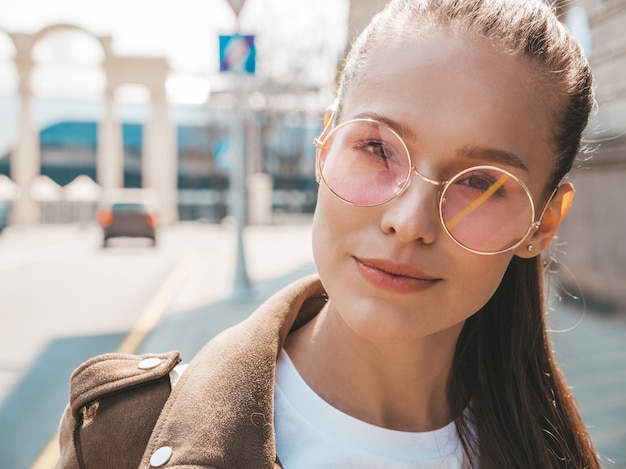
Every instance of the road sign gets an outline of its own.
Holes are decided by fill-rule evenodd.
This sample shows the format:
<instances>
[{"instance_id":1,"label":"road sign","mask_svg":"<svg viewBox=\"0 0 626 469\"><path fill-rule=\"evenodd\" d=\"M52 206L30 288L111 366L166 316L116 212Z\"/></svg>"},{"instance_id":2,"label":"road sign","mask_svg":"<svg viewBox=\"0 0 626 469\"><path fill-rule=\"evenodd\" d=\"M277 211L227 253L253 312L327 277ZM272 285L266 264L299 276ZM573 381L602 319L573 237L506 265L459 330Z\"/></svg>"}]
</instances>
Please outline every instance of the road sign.
<instances>
[{"instance_id":1,"label":"road sign","mask_svg":"<svg viewBox=\"0 0 626 469\"><path fill-rule=\"evenodd\" d=\"M219 39L220 55L220 71L225 72L234 72L251 74L255 74L256 64L256 50L254 42L255 35L246 35L236 34L234 35L220 35Z\"/></svg>"},{"instance_id":2,"label":"road sign","mask_svg":"<svg viewBox=\"0 0 626 469\"><path fill-rule=\"evenodd\" d=\"M236 16L239 16L245 2L245 0L227 0L230 5Z\"/></svg>"}]
</instances>

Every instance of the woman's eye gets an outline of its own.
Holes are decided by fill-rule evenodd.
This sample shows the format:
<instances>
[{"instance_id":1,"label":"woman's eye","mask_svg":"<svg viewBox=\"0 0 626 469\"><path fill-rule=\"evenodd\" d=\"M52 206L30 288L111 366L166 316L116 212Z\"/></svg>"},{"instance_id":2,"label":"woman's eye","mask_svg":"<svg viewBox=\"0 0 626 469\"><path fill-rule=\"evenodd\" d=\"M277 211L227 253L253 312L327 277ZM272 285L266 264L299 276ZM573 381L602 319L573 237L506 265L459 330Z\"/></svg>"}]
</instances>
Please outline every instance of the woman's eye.
<instances>
[{"instance_id":1,"label":"woman's eye","mask_svg":"<svg viewBox=\"0 0 626 469\"><path fill-rule=\"evenodd\" d=\"M470 175L467 179L470 186L478 190L484 191L489 189L495 181L491 178L486 177L481 175Z\"/></svg>"},{"instance_id":2,"label":"woman's eye","mask_svg":"<svg viewBox=\"0 0 626 469\"><path fill-rule=\"evenodd\" d=\"M358 150L377 157L384 159L388 158L386 147L384 143L380 141L364 141L358 142L353 147Z\"/></svg>"},{"instance_id":3,"label":"woman's eye","mask_svg":"<svg viewBox=\"0 0 626 469\"><path fill-rule=\"evenodd\" d=\"M454 183L464 185L473 190L484 192L495 189L494 195L504 195L504 189L502 185L498 183L498 179L489 174L477 173L471 173L458 180Z\"/></svg>"}]
</instances>

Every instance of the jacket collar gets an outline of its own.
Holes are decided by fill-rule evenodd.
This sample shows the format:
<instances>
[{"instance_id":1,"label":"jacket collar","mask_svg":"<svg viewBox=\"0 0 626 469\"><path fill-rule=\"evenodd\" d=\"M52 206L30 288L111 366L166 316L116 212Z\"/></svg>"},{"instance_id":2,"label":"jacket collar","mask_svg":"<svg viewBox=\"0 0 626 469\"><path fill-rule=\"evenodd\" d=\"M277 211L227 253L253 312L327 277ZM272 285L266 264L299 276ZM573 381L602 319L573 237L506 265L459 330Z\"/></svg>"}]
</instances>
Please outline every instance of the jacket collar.
<instances>
[{"instance_id":1,"label":"jacket collar","mask_svg":"<svg viewBox=\"0 0 626 469\"><path fill-rule=\"evenodd\" d=\"M191 362L167 401L155 426L143 457L141 468L150 467L149 459L157 449L167 446L173 450L167 466L191 468L281 468L276 456L273 417L274 411L273 400L274 380L277 357L289 332L303 325L318 313L328 299L317 276L312 274L288 286L270 298L243 322L223 332L207 343Z\"/></svg>"}]
</instances>

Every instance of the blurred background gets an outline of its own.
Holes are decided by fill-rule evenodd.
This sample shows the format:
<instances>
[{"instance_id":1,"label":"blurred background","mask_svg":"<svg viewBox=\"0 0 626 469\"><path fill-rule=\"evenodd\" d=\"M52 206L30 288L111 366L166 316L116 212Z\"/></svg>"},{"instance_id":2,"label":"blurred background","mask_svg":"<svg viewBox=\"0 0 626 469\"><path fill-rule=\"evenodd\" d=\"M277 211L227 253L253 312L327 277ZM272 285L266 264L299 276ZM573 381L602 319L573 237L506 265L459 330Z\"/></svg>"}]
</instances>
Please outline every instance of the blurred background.
<instances>
[{"instance_id":1,"label":"blurred background","mask_svg":"<svg viewBox=\"0 0 626 469\"><path fill-rule=\"evenodd\" d=\"M278 286L313 269L308 230L316 199L313 138L320 134L324 111L334 98L336 77L348 45L385 1L381 0L111 0L106 2L71 0L4 0L0 1L0 353L0 468L53 467L54 447L50 442L67 396L67 382L72 369L94 353L182 349L187 359L216 331L242 318ZM626 242L626 37L626 0L556 0L558 13L582 44L595 73L598 108L586 131L586 144L570 177L578 192L555 246L554 309L555 344L586 421L592 422L594 440L616 467L626 467ZM231 295L239 286L246 295Z\"/></svg>"}]
</instances>

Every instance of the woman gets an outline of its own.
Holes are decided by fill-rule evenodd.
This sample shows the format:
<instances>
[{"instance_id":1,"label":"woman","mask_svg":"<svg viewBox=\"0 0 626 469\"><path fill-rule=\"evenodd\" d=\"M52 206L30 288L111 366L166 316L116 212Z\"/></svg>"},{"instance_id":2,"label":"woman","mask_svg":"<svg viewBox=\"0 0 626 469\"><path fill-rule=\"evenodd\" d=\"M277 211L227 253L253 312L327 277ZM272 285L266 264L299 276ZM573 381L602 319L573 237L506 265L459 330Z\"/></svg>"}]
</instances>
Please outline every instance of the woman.
<instances>
[{"instance_id":1,"label":"woman","mask_svg":"<svg viewBox=\"0 0 626 469\"><path fill-rule=\"evenodd\" d=\"M61 426L61 467L217 467L502 468L600 468L593 446L553 358L544 321L541 254L548 246L570 205L574 187L563 181L572 164L593 103L591 72L580 48L542 0L392 0L357 40L345 62L336 102L327 115L325 130L316 141L320 187L313 227L313 249L319 277L306 278L278 293L247 320L210 341L182 374L177 353L138 357L109 355L88 361L73 374L70 404Z\"/></svg>"}]
</instances>

